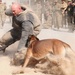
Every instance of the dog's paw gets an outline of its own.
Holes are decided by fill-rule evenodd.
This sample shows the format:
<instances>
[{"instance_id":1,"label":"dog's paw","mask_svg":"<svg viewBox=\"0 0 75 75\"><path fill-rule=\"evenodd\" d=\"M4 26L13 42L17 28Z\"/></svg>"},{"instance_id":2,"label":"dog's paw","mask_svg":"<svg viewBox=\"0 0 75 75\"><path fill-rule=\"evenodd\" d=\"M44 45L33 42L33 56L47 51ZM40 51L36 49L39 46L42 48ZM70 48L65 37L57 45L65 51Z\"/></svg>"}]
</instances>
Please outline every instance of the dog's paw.
<instances>
[{"instance_id":1,"label":"dog's paw","mask_svg":"<svg viewBox=\"0 0 75 75\"><path fill-rule=\"evenodd\" d=\"M21 70L13 71L12 73L13 75L17 74L21 74L24 73L24 69L19 69Z\"/></svg>"}]
</instances>

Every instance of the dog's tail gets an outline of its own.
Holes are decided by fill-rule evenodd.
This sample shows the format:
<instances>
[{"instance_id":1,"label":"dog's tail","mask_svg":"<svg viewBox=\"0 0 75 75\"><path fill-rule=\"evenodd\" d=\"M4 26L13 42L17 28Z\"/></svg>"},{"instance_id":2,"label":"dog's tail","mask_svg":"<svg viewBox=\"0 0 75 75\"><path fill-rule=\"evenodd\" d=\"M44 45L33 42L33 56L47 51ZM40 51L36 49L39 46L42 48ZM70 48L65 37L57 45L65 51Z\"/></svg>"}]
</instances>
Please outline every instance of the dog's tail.
<instances>
[{"instance_id":1,"label":"dog's tail","mask_svg":"<svg viewBox=\"0 0 75 75\"><path fill-rule=\"evenodd\" d=\"M73 58L73 56L75 60L75 53L73 49L72 51L72 49L69 45L65 43L64 45L66 52L66 56L69 58Z\"/></svg>"}]
</instances>

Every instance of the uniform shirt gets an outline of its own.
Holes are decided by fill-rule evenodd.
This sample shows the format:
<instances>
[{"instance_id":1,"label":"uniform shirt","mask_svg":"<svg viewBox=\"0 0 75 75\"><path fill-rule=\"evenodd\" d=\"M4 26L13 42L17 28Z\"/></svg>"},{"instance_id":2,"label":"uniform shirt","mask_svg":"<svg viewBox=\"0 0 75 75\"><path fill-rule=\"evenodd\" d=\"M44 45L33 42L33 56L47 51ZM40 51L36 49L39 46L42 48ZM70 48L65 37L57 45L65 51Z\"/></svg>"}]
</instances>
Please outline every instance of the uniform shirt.
<instances>
[{"instance_id":1,"label":"uniform shirt","mask_svg":"<svg viewBox=\"0 0 75 75\"><path fill-rule=\"evenodd\" d=\"M69 4L71 5L68 5L65 11L67 11L67 12L69 16L73 16L73 5Z\"/></svg>"},{"instance_id":2,"label":"uniform shirt","mask_svg":"<svg viewBox=\"0 0 75 75\"><path fill-rule=\"evenodd\" d=\"M2 14L3 13L5 9L5 6L2 2L0 5L0 13Z\"/></svg>"}]
</instances>

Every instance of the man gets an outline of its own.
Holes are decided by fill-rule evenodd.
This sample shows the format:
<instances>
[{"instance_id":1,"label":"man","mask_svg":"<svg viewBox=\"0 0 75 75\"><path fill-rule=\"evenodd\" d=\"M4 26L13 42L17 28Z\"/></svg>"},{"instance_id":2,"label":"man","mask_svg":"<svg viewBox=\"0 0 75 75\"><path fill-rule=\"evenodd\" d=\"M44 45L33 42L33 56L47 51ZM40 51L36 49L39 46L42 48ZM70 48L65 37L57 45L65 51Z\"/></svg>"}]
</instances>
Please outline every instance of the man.
<instances>
[{"instance_id":1,"label":"man","mask_svg":"<svg viewBox=\"0 0 75 75\"><path fill-rule=\"evenodd\" d=\"M43 28L52 28L52 3L47 0L45 3L45 7L44 14L44 21Z\"/></svg>"},{"instance_id":2,"label":"man","mask_svg":"<svg viewBox=\"0 0 75 75\"><path fill-rule=\"evenodd\" d=\"M73 21L74 23L73 19L74 21L73 11L74 7L72 1L73 0L68 0L68 5L65 11L67 11L67 18L69 31L72 32L74 31L74 26Z\"/></svg>"},{"instance_id":3,"label":"man","mask_svg":"<svg viewBox=\"0 0 75 75\"><path fill-rule=\"evenodd\" d=\"M53 7L52 6L53 10L53 16L52 14L53 18L53 22L54 28L59 29L62 27L62 16L61 5L58 1L60 0L54 0Z\"/></svg>"},{"instance_id":4,"label":"man","mask_svg":"<svg viewBox=\"0 0 75 75\"><path fill-rule=\"evenodd\" d=\"M62 1L61 5L62 15L62 26L64 26L64 24L66 28L66 18L67 13L66 15L65 11L67 7L67 3L66 0L60 0Z\"/></svg>"},{"instance_id":5,"label":"man","mask_svg":"<svg viewBox=\"0 0 75 75\"><path fill-rule=\"evenodd\" d=\"M4 24L5 20L5 14L4 13L6 9L5 3L1 3L3 2L0 0L0 21L1 25L0 28L2 28Z\"/></svg>"},{"instance_id":6,"label":"man","mask_svg":"<svg viewBox=\"0 0 75 75\"><path fill-rule=\"evenodd\" d=\"M43 25L43 28L47 29L52 28L52 17L50 16L52 16L49 10L48 10L46 11L45 12L45 21Z\"/></svg>"},{"instance_id":7,"label":"man","mask_svg":"<svg viewBox=\"0 0 75 75\"><path fill-rule=\"evenodd\" d=\"M34 14L34 12L25 6L21 6L21 5L17 3L13 3L11 7L11 9L6 11L6 15L12 16L12 23L13 29L12 29L5 34L4 35L0 41L0 46L1 44L0 50L4 52L5 52L5 49L10 45L19 40L20 40L18 47L18 50L16 51L20 52L23 48L26 48L27 39L29 35L33 35L37 36L39 33L41 29L41 26L40 21L36 14Z\"/></svg>"},{"instance_id":8,"label":"man","mask_svg":"<svg viewBox=\"0 0 75 75\"><path fill-rule=\"evenodd\" d=\"M73 13L74 21L74 30L75 28L75 0L72 0L73 9Z\"/></svg>"}]
</instances>

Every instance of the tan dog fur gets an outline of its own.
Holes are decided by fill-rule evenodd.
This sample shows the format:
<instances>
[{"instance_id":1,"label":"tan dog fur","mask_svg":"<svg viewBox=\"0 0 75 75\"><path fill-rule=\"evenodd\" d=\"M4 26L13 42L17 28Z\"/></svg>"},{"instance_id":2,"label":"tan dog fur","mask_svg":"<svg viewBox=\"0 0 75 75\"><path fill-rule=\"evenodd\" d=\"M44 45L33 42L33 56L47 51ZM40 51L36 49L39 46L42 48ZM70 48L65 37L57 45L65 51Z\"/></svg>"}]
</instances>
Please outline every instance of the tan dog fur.
<instances>
[{"instance_id":1,"label":"tan dog fur","mask_svg":"<svg viewBox=\"0 0 75 75\"><path fill-rule=\"evenodd\" d=\"M30 37L28 38L30 41L29 47L28 47L24 61L23 67L22 68L22 72L23 70L27 65L31 57L35 58L35 59L39 60L47 56L47 54L58 55L63 57L67 56L66 55L68 51L69 53L73 51L72 50L70 46L66 43L57 39L50 39L40 40L36 37L34 35L30 35L32 36L28 36Z\"/></svg>"}]
</instances>

